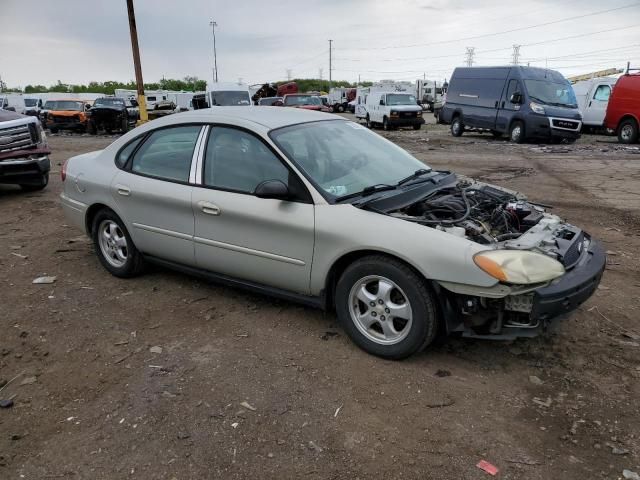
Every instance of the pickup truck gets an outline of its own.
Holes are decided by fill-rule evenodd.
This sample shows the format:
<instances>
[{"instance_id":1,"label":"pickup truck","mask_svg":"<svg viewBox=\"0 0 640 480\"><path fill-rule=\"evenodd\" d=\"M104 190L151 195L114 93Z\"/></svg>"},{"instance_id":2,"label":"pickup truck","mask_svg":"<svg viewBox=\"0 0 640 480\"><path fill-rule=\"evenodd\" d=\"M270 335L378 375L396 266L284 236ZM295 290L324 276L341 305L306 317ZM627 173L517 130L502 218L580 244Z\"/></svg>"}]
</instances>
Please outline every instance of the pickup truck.
<instances>
[{"instance_id":1,"label":"pickup truck","mask_svg":"<svg viewBox=\"0 0 640 480\"><path fill-rule=\"evenodd\" d=\"M0 184L16 184L21 186L23 190L31 191L40 190L46 187L49 179L50 163L49 156L50 152L43 129L38 118L33 116L28 116L5 110L0 110Z\"/></svg>"}]
</instances>

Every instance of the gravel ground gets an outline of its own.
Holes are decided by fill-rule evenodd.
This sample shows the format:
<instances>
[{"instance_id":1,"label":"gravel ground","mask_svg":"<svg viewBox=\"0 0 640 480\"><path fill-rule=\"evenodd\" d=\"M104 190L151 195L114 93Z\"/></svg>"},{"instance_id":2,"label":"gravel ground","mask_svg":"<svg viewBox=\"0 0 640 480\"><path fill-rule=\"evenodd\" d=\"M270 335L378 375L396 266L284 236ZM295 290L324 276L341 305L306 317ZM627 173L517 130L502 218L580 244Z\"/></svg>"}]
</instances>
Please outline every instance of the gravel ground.
<instances>
[{"instance_id":1,"label":"gravel ground","mask_svg":"<svg viewBox=\"0 0 640 480\"><path fill-rule=\"evenodd\" d=\"M0 382L15 379L0 392L0 399L13 397L14 407L0 410L0 479L187 479L380 478L481 479L490 477L475 466L482 458L499 467L501 479L618 479L625 468L640 473L640 297L640 148L616 145L613 138L589 136L572 145L515 145L483 135L450 136L445 126L427 125L424 129L380 132L433 167L452 170L521 191L535 200L555 206L554 211L603 240L610 255L603 282L595 296L545 337L508 343L451 339L403 362L383 361L358 350L337 326L334 315L208 283L159 268L131 281L114 278L101 267L88 240L66 224L58 203L60 163L68 157L107 146L114 138L71 135L52 136L53 180L42 193L24 193L16 188L0 185ZM53 285L32 285L32 280L45 274L58 277Z\"/></svg>"}]
</instances>

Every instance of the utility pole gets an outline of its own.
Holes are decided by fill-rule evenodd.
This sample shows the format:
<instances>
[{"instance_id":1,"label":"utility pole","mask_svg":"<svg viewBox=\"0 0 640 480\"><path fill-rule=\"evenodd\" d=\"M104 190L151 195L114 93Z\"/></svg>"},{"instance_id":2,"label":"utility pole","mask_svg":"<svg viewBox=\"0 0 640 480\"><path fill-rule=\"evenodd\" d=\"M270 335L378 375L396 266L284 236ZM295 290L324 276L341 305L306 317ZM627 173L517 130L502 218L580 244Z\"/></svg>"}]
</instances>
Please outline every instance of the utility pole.
<instances>
[{"instance_id":1,"label":"utility pole","mask_svg":"<svg viewBox=\"0 0 640 480\"><path fill-rule=\"evenodd\" d=\"M133 0L126 0L127 5L130 33L133 55L138 100L139 116L140 118L138 124L146 123L148 119L141 66L138 41L133 2Z\"/></svg>"},{"instance_id":2,"label":"utility pole","mask_svg":"<svg viewBox=\"0 0 640 480\"><path fill-rule=\"evenodd\" d=\"M291 81L292 77L292 71L291 69L287 69L286 72L287 76L287 80L290 81Z\"/></svg>"},{"instance_id":3,"label":"utility pole","mask_svg":"<svg viewBox=\"0 0 640 480\"><path fill-rule=\"evenodd\" d=\"M218 77L217 58L216 45L215 28L218 24L214 21L212 19L209 23L209 24L212 28L213 42L213 55L214 59L213 74L213 82L218 82Z\"/></svg>"},{"instance_id":4,"label":"utility pole","mask_svg":"<svg viewBox=\"0 0 640 480\"><path fill-rule=\"evenodd\" d=\"M329 43L329 90L331 89L332 79L332 41L330 38Z\"/></svg>"},{"instance_id":5,"label":"utility pole","mask_svg":"<svg viewBox=\"0 0 640 480\"><path fill-rule=\"evenodd\" d=\"M358 74L358 86L360 86L361 80L361 76L362 75Z\"/></svg>"},{"instance_id":6,"label":"utility pole","mask_svg":"<svg viewBox=\"0 0 640 480\"><path fill-rule=\"evenodd\" d=\"M466 47L466 64L469 68L473 66L475 51L475 47Z\"/></svg>"},{"instance_id":7,"label":"utility pole","mask_svg":"<svg viewBox=\"0 0 640 480\"><path fill-rule=\"evenodd\" d=\"M513 65L518 65L519 63L520 49L521 45L514 44L513 46L512 61Z\"/></svg>"}]
</instances>

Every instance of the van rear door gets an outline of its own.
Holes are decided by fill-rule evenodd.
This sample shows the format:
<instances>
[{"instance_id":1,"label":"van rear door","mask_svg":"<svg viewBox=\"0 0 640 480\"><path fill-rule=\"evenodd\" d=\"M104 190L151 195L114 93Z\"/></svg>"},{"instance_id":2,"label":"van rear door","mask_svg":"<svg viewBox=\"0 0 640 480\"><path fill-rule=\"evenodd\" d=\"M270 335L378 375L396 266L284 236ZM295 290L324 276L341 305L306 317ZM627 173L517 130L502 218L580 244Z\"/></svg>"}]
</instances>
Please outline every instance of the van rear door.
<instances>
[{"instance_id":1,"label":"van rear door","mask_svg":"<svg viewBox=\"0 0 640 480\"><path fill-rule=\"evenodd\" d=\"M517 78L510 78L508 82L499 105L499 108L496 119L495 129L501 132L506 132L508 129L515 112L520 110L521 105L510 102L511 96L515 93L519 93L523 94L521 83Z\"/></svg>"},{"instance_id":2,"label":"van rear door","mask_svg":"<svg viewBox=\"0 0 640 480\"><path fill-rule=\"evenodd\" d=\"M611 86L606 83L597 83L591 91L590 91L583 109L583 124L591 126L602 126L611 92Z\"/></svg>"}]
</instances>

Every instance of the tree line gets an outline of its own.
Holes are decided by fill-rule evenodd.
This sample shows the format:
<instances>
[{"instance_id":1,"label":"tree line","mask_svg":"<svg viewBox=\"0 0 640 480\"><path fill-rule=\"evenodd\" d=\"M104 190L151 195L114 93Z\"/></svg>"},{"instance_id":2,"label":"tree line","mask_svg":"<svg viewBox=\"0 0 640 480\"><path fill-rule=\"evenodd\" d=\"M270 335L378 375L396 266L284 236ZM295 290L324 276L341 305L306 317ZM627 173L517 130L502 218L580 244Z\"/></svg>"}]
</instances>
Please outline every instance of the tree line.
<instances>
[{"instance_id":1,"label":"tree line","mask_svg":"<svg viewBox=\"0 0 640 480\"><path fill-rule=\"evenodd\" d=\"M113 95L116 89L136 90L136 85L134 81L125 82L113 81L98 82L94 81L87 84L66 84L59 81L55 84L48 86L37 84L29 84L23 88L7 88L5 84L0 91L21 92L26 94L35 93L58 92L79 93L93 93ZM145 90L201 91L206 90L206 80L201 80L194 76L187 76L182 79L163 79L158 82L144 84ZM293 79L298 85L300 92L315 91L329 92L329 81L324 79ZM358 85L345 81L332 81L330 86L353 88ZM358 86L369 87L372 82L363 82ZM284 80L273 83L280 85L289 82Z\"/></svg>"}]
</instances>

